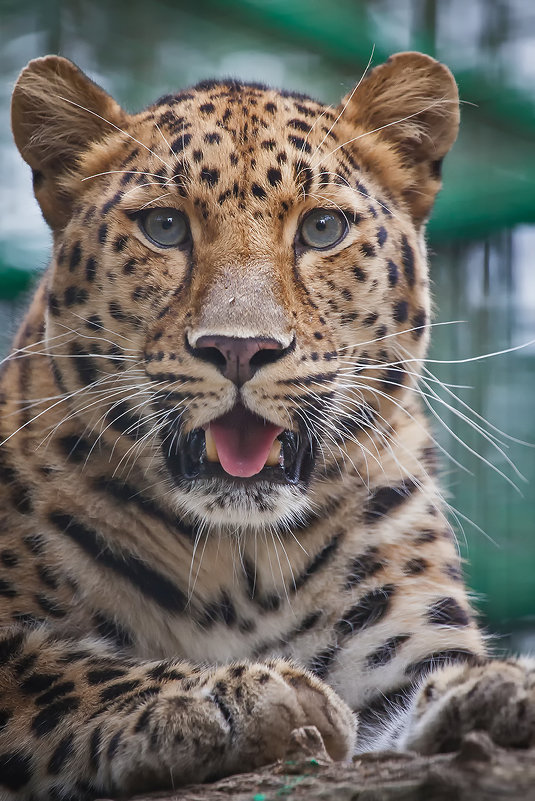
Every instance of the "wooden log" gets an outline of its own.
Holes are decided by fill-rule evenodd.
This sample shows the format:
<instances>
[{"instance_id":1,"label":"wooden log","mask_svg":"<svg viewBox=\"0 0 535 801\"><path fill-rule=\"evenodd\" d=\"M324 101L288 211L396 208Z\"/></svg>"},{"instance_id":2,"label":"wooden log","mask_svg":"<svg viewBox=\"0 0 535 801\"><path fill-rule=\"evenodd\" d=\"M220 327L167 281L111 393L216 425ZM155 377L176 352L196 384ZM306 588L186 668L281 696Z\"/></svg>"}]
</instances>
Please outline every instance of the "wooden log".
<instances>
[{"instance_id":1,"label":"wooden log","mask_svg":"<svg viewBox=\"0 0 535 801\"><path fill-rule=\"evenodd\" d=\"M326 753L319 733L312 727L294 731L294 747L285 760L251 773L233 775L210 784L192 785L169 792L136 796L136 801L252 801L351 801L503 801L535 801L535 749L502 749L495 745L484 732L475 731L465 736L458 752L428 756L405 752L382 752L359 755L349 764L333 763Z\"/></svg>"}]
</instances>

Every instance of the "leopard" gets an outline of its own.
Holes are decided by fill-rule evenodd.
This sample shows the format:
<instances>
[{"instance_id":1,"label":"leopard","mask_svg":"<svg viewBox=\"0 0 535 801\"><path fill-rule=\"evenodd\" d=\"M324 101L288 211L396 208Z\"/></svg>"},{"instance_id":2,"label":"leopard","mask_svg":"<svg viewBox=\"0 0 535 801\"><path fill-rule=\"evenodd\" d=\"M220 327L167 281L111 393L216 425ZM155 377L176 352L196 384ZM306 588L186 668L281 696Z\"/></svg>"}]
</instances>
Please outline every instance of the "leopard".
<instances>
[{"instance_id":1,"label":"leopard","mask_svg":"<svg viewBox=\"0 0 535 801\"><path fill-rule=\"evenodd\" d=\"M439 454L418 388L433 323L425 230L441 180L441 163L458 136L458 89L449 68L427 55L406 51L369 70L336 107L298 93L233 79L211 79L165 96L138 113L130 114L69 60L53 55L35 59L22 70L12 93L12 127L16 145L32 172L34 193L52 234L52 255L2 367L0 383L0 795L3 801L80 801L170 789L258 768L288 756L298 731L316 729L331 760L348 761L358 752L388 749L436 753L456 749L465 733L482 728L500 745L526 747L535 743L534 664L529 659L493 658L471 603L442 484Z\"/></svg>"}]
</instances>

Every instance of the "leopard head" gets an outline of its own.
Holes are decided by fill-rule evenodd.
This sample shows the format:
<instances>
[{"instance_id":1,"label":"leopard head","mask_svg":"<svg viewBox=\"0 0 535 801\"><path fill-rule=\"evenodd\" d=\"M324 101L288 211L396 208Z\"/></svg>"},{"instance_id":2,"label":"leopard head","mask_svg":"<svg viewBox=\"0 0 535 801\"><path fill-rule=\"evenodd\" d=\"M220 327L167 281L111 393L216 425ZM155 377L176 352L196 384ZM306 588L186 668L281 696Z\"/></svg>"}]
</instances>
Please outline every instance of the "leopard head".
<instances>
[{"instance_id":1,"label":"leopard head","mask_svg":"<svg viewBox=\"0 0 535 801\"><path fill-rule=\"evenodd\" d=\"M430 303L423 231L440 183L440 163L456 138L459 117L457 89L449 69L420 53L399 53L367 74L338 107L328 107L302 95L230 80L210 81L162 98L141 113L130 115L68 60L52 56L32 61L21 74L14 92L12 116L16 144L33 171L35 194L54 235L54 256L47 277L46 333L52 366L78 420L112 452L119 471L137 474L159 501L209 524L259 527L285 524L313 511L315 498L349 476L362 479L370 450L380 448L399 411L411 405L419 365L427 346ZM97 447L91 458L103 458Z\"/></svg>"}]
</instances>

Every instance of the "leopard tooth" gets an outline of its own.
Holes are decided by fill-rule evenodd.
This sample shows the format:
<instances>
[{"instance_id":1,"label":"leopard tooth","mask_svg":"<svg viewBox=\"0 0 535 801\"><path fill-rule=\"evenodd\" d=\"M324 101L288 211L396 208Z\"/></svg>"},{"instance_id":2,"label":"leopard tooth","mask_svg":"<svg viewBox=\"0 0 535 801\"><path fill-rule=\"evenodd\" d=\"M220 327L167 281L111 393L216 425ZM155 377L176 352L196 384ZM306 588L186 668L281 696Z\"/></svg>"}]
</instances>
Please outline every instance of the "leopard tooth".
<instances>
[{"instance_id":1,"label":"leopard tooth","mask_svg":"<svg viewBox=\"0 0 535 801\"><path fill-rule=\"evenodd\" d=\"M209 428L205 430L206 459L210 462L220 462L214 438Z\"/></svg>"},{"instance_id":2,"label":"leopard tooth","mask_svg":"<svg viewBox=\"0 0 535 801\"><path fill-rule=\"evenodd\" d=\"M282 445L279 440L275 439L270 449L265 465L268 466L278 466L281 462L281 451Z\"/></svg>"}]
</instances>

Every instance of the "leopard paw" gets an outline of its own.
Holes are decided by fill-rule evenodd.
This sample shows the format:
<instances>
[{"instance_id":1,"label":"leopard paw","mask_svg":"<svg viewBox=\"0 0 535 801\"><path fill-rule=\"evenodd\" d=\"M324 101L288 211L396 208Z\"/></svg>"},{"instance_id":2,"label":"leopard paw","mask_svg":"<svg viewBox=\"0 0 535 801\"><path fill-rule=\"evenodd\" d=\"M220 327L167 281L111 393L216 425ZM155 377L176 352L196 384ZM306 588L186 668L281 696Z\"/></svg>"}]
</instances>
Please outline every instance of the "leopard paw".
<instances>
[{"instance_id":1,"label":"leopard paw","mask_svg":"<svg viewBox=\"0 0 535 801\"><path fill-rule=\"evenodd\" d=\"M231 772L252 769L288 756L294 746L293 733L302 727L316 727L330 757L335 760L344 760L350 758L354 748L356 723L354 715L332 689L309 673L298 668L283 660L274 660L265 664L249 665L246 671L237 679L215 681L214 688L220 700L229 710L233 720L232 747L228 753L228 762L224 770ZM240 671L239 665L233 670Z\"/></svg>"},{"instance_id":2,"label":"leopard paw","mask_svg":"<svg viewBox=\"0 0 535 801\"><path fill-rule=\"evenodd\" d=\"M335 760L350 759L354 749L356 729L355 715L332 689L309 673L280 659L265 664L243 663L209 670L190 681L187 693L178 685L170 684L157 698L131 713L129 725L121 724L123 735L108 764L112 786L134 792L144 789L165 789L169 786L214 779L234 773L249 771L287 756L295 747L294 731L303 727L315 727L330 757Z\"/></svg>"},{"instance_id":3,"label":"leopard paw","mask_svg":"<svg viewBox=\"0 0 535 801\"><path fill-rule=\"evenodd\" d=\"M403 733L397 744L403 748L427 754L455 751L459 749L464 735L475 730L485 731L496 744L503 747L524 748L535 745L535 661L530 658L504 661L491 661L479 666L450 666L432 674L426 679L416 695Z\"/></svg>"},{"instance_id":4,"label":"leopard paw","mask_svg":"<svg viewBox=\"0 0 535 801\"><path fill-rule=\"evenodd\" d=\"M291 723L290 735L299 727L314 727L319 731L328 755L335 761L342 761L350 759L355 749L357 719L354 714L340 697L329 686L309 672L296 667L283 660L274 660L267 664L285 683L292 690L294 701L298 704Z\"/></svg>"}]
</instances>

